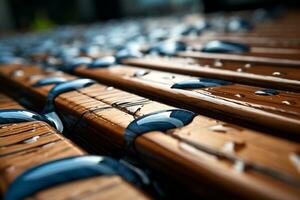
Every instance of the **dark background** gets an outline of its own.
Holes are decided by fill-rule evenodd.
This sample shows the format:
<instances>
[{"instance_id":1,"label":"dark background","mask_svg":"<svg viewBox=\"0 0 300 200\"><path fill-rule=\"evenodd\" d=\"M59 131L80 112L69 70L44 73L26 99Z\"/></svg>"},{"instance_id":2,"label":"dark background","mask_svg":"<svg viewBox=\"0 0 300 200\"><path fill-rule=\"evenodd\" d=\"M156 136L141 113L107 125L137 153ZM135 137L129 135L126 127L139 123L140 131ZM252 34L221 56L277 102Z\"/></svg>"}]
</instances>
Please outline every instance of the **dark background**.
<instances>
[{"instance_id":1,"label":"dark background","mask_svg":"<svg viewBox=\"0 0 300 200\"><path fill-rule=\"evenodd\" d=\"M285 0L286 1L272 0L266 0L262 1L256 0L43 0L0 0L0 31L7 31L13 30L22 31L37 31L46 29L57 25L68 24L90 23L94 22L127 17L152 16L188 13L240 10L251 9L266 7L270 7L284 3L286 6L299 7L299 1Z\"/></svg>"}]
</instances>

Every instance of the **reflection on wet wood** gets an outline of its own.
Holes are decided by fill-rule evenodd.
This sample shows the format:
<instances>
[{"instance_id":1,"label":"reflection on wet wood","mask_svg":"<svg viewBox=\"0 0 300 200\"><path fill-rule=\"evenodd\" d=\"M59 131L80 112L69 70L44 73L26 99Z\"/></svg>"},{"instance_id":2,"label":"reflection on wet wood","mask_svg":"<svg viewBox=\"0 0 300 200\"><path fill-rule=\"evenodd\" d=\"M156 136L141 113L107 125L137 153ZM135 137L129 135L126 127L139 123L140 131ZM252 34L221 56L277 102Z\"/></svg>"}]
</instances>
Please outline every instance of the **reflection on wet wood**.
<instances>
[{"instance_id":1,"label":"reflection on wet wood","mask_svg":"<svg viewBox=\"0 0 300 200\"><path fill-rule=\"evenodd\" d=\"M78 156L86 154L83 150L79 148L61 135L54 129L44 122L35 121L33 122L28 122L8 124L4 124L0 125L0 171L1 177L0 181L1 195L4 195L8 187L15 179L20 174L33 167L53 160L74 156ZM145 194L118 176L104 177L87 178L83 180L71 182L43 190L27 199L67 199L76 197L82 199L121 199L125 198L144 199L149 199ZM12 99L0 93L0 109L25 109Z\"/></svg>"},{"instance_id":2,"label":"reflection on wet wood","mask_svg":"<svg viewBox=\"0 0 300 200\"><path fill-rule=\"evenodd\" d=\"M247 198L257 197L278 199L282 198L295 199L299 196L298 185L299 180L298 165L293 161L299 157L299 145L294 142L271 136L236 125L199 115L198 114L190 124L182 128L169 130L165 133L159 132L150 132L136 139L135 146L138 154L139 160L144 162L152 168L170 175L172 179L179 180L191 191L197 193L198 185L213 185L216 189ZM149 100L131 93L100 84L94 84L88 87L75 91L65 93L56 98L56 109L65 122L67 129L72 131L70 137L86 148L98 153L106 153L118 155L124 154L124 132L129 123L138 117L154 112L174 108L167 105ZM22 77L9 76L14 69L13 65L9 68L1 68L0 73L8 84L16 86L16 93L27 91L27 95L41 98L31 98L44 102L48 92L53 86L32 87L33 81L28 78L36 73L47 76L40 68L27 66L22 68L15 66L24 72ZM238 187L240 190L231 190Z\"/></svg>"}]
</instances>

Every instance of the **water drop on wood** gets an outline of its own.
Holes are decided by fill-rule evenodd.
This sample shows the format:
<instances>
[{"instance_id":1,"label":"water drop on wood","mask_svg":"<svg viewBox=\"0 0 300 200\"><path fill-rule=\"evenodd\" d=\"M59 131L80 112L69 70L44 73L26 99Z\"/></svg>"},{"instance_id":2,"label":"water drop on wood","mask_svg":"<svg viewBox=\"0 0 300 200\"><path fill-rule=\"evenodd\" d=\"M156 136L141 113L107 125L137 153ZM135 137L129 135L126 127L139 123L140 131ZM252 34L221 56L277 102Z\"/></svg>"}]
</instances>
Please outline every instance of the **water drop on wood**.
<instances>
[{"instance_id":1,"label":"water drop on wood","mask_svg":"<svg viewBox=\"0 0 300 200\"><path fill-rule=\"evenodd\" d=\"M240 93L236 94L233 96L240 98L242 98L246 96L243 94L238 94Z\"/></svg>"},{"instance_id":2,"label":"water drop on wood","mask_svg":"<svg viewBox=\"0 0 300 200\"><path fill-rule=\"evenodd\" d=\"M294 105L295 103L296 102L285 100L283 100L282 103L286 105Z\"/></svg>"},{"instance_id":3,"label":"water drop on wood","mask_svg":"<svg viewBox=\"0 0 300 200\"><path fill-rule=\"evenodd\" d=\"M243 66L246 68L251 68L253 66L249 63L248 63Z\"/></svg>"},{"instance_id":4,"label":"water drop on wood","mask_svg":"<svg viewBox=\"0 0 300 200\"><path fill-rule=\"evenodd\" d=\"M257 95L270 96L277 95L280 93L276 90L272 89L264 89L262 90L258 90L254 93Z\"/></svg>"},{"instance_id":5,"label":"water drop on wood","mask_svg":"<svg viewBox=\"0 0 300 200\"><path fill-rule=\"evenodd\" d=\"M245 170L245 163L243 161L239 160L237 160L234 164L234 170L238 173L243 173Z\"/></svg>"},{"instance_id":6,"label":"water drop on wood","mask_svg":"<svg viewBox=\"0 0 300 200\"><path fill-rule=\"evenodd\" d=\"M299 173L300 173L300 157L299 153L296 153L294 152L289 155L289 159L294 166L295 166Z\"/></svg>"},{"instance_id":7,"label":"water drop on wood","mask_svg":"<svg viewBox=\"0 0 300 200\"><path fill-rule=\"evenodd\" d=\"M19 77L24 76L24 71L19 69L18 70L14 70L12 75L15 77Z\"/></svg>"},{"instance_id":8,"label":"water drop on wood","mask_svg":"<svg viewBox=\"0 0 300 200\"><path fill-rule=\"evenodd\" d=\"M28 143L26 144L30 143L33 143L37 141L40 137L41 136L34 136L34 137L24 140L23 143Z\"/></svg>"},{"instance_id":9,"label":"water drop on wood","mask_svg":"<svg viewBox=\"0 0 300 200\"><path fill-rule=\"evenodd\" d=\"M223 65L223 63L221 61L217 60L214 62L214 66L217 67L222 67Z\"/></svg>"},{"instance_id":10,"label":"water drop on wood","mask_svg":"<svg viewBox=\"0 0 300 200\"><path fill-rule=\"evenodd\" d=\"M222 133L226 133L228 131L228 127L227 129L224 125L221 124L217 124L219 125L215 125L208 128L210 130L216 132Z\"/></svg>"},{"instance_id":11,"label":"water drop on wood","mask_svg":"<svg viewBox=\"0 0 300 200\"><path fill-rule=\"evenodd\" d=\"M141 77L146 75L150 73L150 71L148 70L137 70L133 75L133 77Z\"/></svg>"},{"instance_id":12,"label":"water drop on wood","mask_svg":"<svg viewBox=\"0 0 300 200\"><path fill-rule=\"evenodd\" d=\"M182 89L197 89L201 88L214 87L218 86L227 85L231 84L231 82L223 81L224 80L209 79L205 78L201 78L199 79L195 79L187 80L176 83L171 86L171 88Z\"/></svg>"},{"instance_id":13,"label":"water drop on wood","mask_svg":"<svg viewBox=\"0 0 300 200\"><path fill-rule=\"evenodd\" d=\"M285 74L281 72L280 72L273 72L272 75L275 76L281 76Z\"/></svg>"}]
</instances>

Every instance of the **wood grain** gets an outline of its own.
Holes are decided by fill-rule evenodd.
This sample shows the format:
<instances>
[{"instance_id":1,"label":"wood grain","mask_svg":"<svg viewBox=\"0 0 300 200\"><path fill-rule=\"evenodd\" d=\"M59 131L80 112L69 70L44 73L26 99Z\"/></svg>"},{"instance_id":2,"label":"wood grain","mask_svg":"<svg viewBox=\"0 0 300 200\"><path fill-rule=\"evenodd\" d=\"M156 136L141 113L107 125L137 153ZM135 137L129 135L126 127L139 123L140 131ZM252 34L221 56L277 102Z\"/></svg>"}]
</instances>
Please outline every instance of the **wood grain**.
<instances>
[{"instance_id":1,"label":"wood grain","mask_svg":"<svg viewBox=\"0 0 300 200\"><path fill-rule=\"evenodd\" d=\"M86 153L61 135L54 129L44 122L35 121L37 122L28 122L12 124L4 124L0 125L0 186L1 196L3 196L11 183L14 181L17 176L34 166L58 159L73 156L85 155ZM69 199L73 198L88 199L151 199L148 196L126 181L117 176L113 176L109 177L95 177L63 184L47 189L45 189L30 197L27 199ZM20 105L10 98L0 93L0 109L23 109Z\"/></svg>"},{"instance_id":2,"label":"wood grain","mask_svg":"<svg viewBox=\"0 0 300 200\"><path fill-rule=\"evenodd\" d=\"M195 52L181 52L179 54L186 58L177 58L175 57L167 58L151 56L147 58L135 59L127 59L124 64L163 71L183 74L217 79L222 77L222 79L239 83L263 87L267 87L298 92L300 91L300 84L299 69L300 63L295 63L295 66L289 66L284 64L283 60L274 60L274 64L266 64L262 62L260 64L260 59L256 57L248 57L236 55L232 55L205 53L201 53L201 56L197 57ZM291 60L287 60L288 63Z\"/></svg>"},{"instance_id":3,"label":"wood grain","mask_svg":"<svg viewBox=\"0 0 300 200\"><path fill-rule=\"evenodd\" d=\"M225 191L231 195L249 199L253 198L266 199L298 199L299 195L298 187L290 183L291 180L299 180L300 176L294 163L290 161L291 156L299 156L299 143L272 136L218 120L199 115L189 125L182 128L170 130L166 133L158 132L147 133L136 140L135 145L137 150L135 157L152 168L168 175L172 179L184 184L187 190L199 195L199 187L214 187L215 191ZM135 118L156 111L168 109L172 107L114 88L99 84L95 84L86 88L62 94L56 100L56 109L66 122L67 127L72 133L70 137L96 152L124 155L124 130ZM40 96L44 100L52 86L36 88L30 87L33 82L29 77L36 73L47 76L41 69L31 66L21 67L17 65L0 69L0 75L7 84L12 85L16 88L15 93L28 92L28 97ZM229 160L203 150L203 148L216 152L221 152L227 155L234 155L237 159L247 161L284 175L290 181L284 181L249 168L241 172L236 171L236 165ZM11 76L12 72L16 67L23 70L24 75L20 77ZM232 152L228 152L225 147L228 142L234 143ZM32 97L31 101L38 100ZM215 192L214 194L224 194Z\"/></svg>"},{"instance_id":4,"label":"wood grain","mask_svg":"<svg viewBox=\"0 0 300 200\"><path fill-rule=\"evenodd\" d=\"M271 96L258 96L254 92L265 88L261 88L237 84L231 84L224 86L213 87L202 89L172 89L171 86L175 83L187 80L195 79L198 77L193 77L145 69L126 66L113 66L109 68L99 69L92 69L78 68L75 73L83 76L92 78L100 82L113 85L132 92L151 98L182 107L203 113L219 115L221 119L231 118L236 119L240 122L244 121L252 124L252 126L257 128L261 127L280 134L287 130L288 134L284 132L283 136L289 136L299 139L300 118L299 101L300 97L298 93L280 91L279 95ZM143 70L148 72L142 76L134 76ZM286 105L282 102L291 102L291 105ZM235 96L240 94L240 97Z\"/></svg>"}]
</instances>

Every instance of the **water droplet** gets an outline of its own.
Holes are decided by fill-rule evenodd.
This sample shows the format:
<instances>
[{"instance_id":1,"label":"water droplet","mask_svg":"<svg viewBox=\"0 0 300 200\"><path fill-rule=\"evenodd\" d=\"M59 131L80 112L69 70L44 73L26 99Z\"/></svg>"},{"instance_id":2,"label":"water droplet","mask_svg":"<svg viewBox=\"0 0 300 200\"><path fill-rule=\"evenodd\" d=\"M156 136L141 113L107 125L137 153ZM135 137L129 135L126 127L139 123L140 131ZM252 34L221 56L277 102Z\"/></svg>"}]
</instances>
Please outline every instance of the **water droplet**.
<instances>
[{"instance_id":1,"label":"water droplet","mask_svg":"<svg viewBox=\"0 0 300 200\"><path fill-rule=\"evenodd\" d=\"M64 93L75 90L90 86L91 85L95 83L96 82L90 79L74 79L76 80L72 80L64 82L55 86L49 91L45 107L43 113L51 113L55 110L54 107L54 101L57 96Z\"/></svg>"},{"instance_id":2,"label":"water droplet","mask_svg":"<svg viewBox=\"0 0 300 200\"><path fill-rule=\"evenodd\" d=\"M194 25L190 25L188 26L183 30L181 34L185 36L192 35L199 35L201 34L203 30L201 29L200 29Z\"/></svg>"},{"instance_id":3,"label":"water droplet","mask_svg":"<svg viewBox=\"0 0 300 200\"><path fill-rule=\"evenodd\" d=\"M98 46L94 45L89 45L87 46L83 46L80 48L80 52L86 55L93 57L93 56L97 56L99 54L100 50L100 48Z\"/></svg>"},{"instance_id":4,"label":"water droplet","mask_svg":"<svg viewBox=\"0 0 300 200\"><path fill-rule=\"evenodd\" d=\"M47 64L52 65L58 65L59 64L59 60L58 59L53 57L50 57L46 60Z\"/></svg>"},{"instance_id":5,"label":"water droplet","mask_svg":"<svg viewBox=\"0 0 300 200\"><path fill-rule=\"evenodd\" d=\"M251 30L252 28L252 26L249 21L248 21L244 19L239 18L235 18L231 20L230 20L228 24L227 25L226 30L230 32L246 32Z\"/></svg>"},{"instance_id":6,"label":"water droplet","mask_svg":"<svg viewBox=\"0 0 300 200\"><path fill-rule=\"evenodd\" d=\"M223 63L221 61L217 60L214 62L214 66L217 67L222 67L223 65Z\"/></svg>"},{"instance_id":7,"label":"water droplet","mask_svg":"<svg viewBox=\"0 0 300 200\"><path fill-rule=\"evenodd\" d=\"M75 68L80 66L83 65L89 65L92 61L92 59L88 57L78 57L74 58L66 63L66 65L61 68L63 71L72 72Z\"/></svg>"},{"instance_id":8,"label":"water droplet","mask_svg":"<svg viewBox=\"0 0 300 200\"><path fill-rule=\"evenodd\" d=\"M233 96L240 98L242 98L246 96L243 94L238 94L240 93L236 94Z\"/></svg>"},{"instance_id":9,"label":"water droplet","mask_svg":"<svg viewBox=\"0 0 300 200\"><path fill-rule=\"evenodd\" d=\"M6 172L11 173L15 171L16 169L16 167L15 166L11 166L6 168Z\"/></svg>"},{"instance_id":10,"label":"water droplet","mask_svg":"<svg viewBox=\"0 0 300 200\"><path fill-rule=\"evenodd\" d=\"M30 132L35 132L36 130L36 128L34 126Z\"/></svg>"},{"instance_id":11,"label":"water droplet","mask_svg":"<svg viewBox=\"0 0 300 200\"><path fill-rule=\"evenodd\" d=\"M134 184L141 187L149 181L146 175L142 172L129 165L125 164L114 159L109 157L93 156L76 156L56 160L52 161L33 167L19 175L10 186L6 194L6 199L25 199L38 192L44 189L54 187L61 184L67 183L71 181L81 180L92 177L101 176L108 176L117 175ZM31 187L23 187L27 185Z\"/></svg>"},{"instance_id":12,"label":"water droplet","mask_svg":"<svg viewBox=\"0 0 300 200\"><path fill-rule=\"evenodd\" d=\"M29 143L33 143L37 141L40 137L41 136L35 136L33 137L25 140L22 142L28 144Z\"/></svg>"},{"instance_id":13,"label":"water droplet","mask_svg":"<svg viewBox=\"0 0 300 200\"><path fill-rule=\"evenodd\" d=\"M214 87L218 86L231 84L231 82L224 81L222 80L209 79L203 78L199 78L201 79L194 79L183 81L176 83L175 84L171 86L171 88L182 89L196 89L210 87Z\"/></svg>"},{"instance_id":14,"label":"water droplet","mask_svg":"<svg viewBox=\"0 0 300 200\"><path fill-rule=\"evenodd\" d=\"M293 101L283 100L282 103L286 105L292 105L297 104Z\"/></svg>"},{"instance_id":15,"label":"water droplet","mask_svg":"<svg viewBox=\"0 0 300 200\"><path fill-rule=\"evenodd\" d=\"M62 83L68 81L65 78L61 77L46 77L46 78L38 80L36 83L32 84L33 87L38 87L47 85L56 84Z\"/></svg>"},{"instance_id":16,"label":"water droplet","mask_svg":"<svg viewBox=\"0 0 300 200\"><path fill-rule=\"evenodd\" d=\"M280 93L276 90L272 89L265 89L261 90L257 90L255 93L256 95L260 95L269 96L277 95Z\"/></svg>"},{"instance_id":17,"label":"water droplet","mask_svg":"<svg viewBox=\"0 0 300 200\"><path fill-rule=\"evenodd\" d=\"M116 64L116 60L115 57L111 56L107 56L109 57L105 57L99 58L95 60L87 66L89 67L87 68L105 68Z\"/></svg>"},{"instance_id":18,"label":"water droplet","mask_svg":"<svg viewBox=\"0 0 300 200\"><path fill-rule=\"evenodd\" d=\"M34 112L20 109L2 109L4 110L0 110L0 124L16 123L20 122L39 121L50 122L42 115L40 115ZM11 126L7 126L7 128L11 128ZM4 128L4 126L1 127Z\"/></svg>"},{"instance_id":19,"label":"water droplet","mask_svg":"<svg viewBox=\"0 0 300 200\"><path fill-rule=\"evenodd\" d=\"M218 124L216 125L215 125L208 127L208 130L215 132L222 133L226 133L232 131L242 131L242 128L231 124Z\"/></svg>"},{"instance_id":20,"label":"water droplet","mask_svg":"<svg viewBox=\"0 0 300 200\"><path fill-rule=\"evenodd\" d=\"M133 75L133 77L141 77L146 75L150 73L150 71L148 70L140 70L136 71Z\"/></svg>"},{"instance_id":21,"label":"water droplet","mask_svg":"<svg viewBox=\"0 0 300 200\"><path fill-rule=\"evenodd\" d=\"M170 40L161 42L154 46L149 49L149 53L155 53L166 56L174 56L179 51L183 51L187 48L185 43L177 41L168 41Z\"/></svg>"},{"instance_id":22,"label":"water droplet","mask_svg":"<svg viewBox=\"0 0 300 200\"><path fill-rule=\"evenodd\" d=\"M295 166L299 173L300 173L300 157L299 153L295 152L291 153L290 152L289 159L294 166Z\"/></svg>"},{"instance_id":23,"label":"water droplet","mask_svg":"<svg viewBox=\"0 0 300 200\"><path fill-rule=\"evenodd\" d=\"M243 142L231 141L227 141L229 142L225 142L222 149L223 151L229 153L233 154L238 151L245 147L245 143Z\"/></svg>"},{"instance_id":24,"label":"water droplet","mask_svg":"<svg viewBox=\"0 0 300 200\"><path fill-rule=\"evenodd\" d=\"M228 130L228 128L221 124L217 124L219 125L215 125L208 128L211 132L212 131L222 133L226 133Z\"/></svg>"},{"instance_id":25,"label":"water droplet","mask_svg":"<svg viewBox=\"0 0 300 200\"><path fill-rule=\"evenodd\" d=\"M231 42L226 41L214 40L215 41L210 41L206 43L202 49L202 52L215 53L237 53L248 52L250 48L244 44Z\"/></svg>"},{"instance_id":26,"label":"water droplet","mask_svg":"<svg viewBox=\"0 0 300 200\"><path fill-rule=\"evenodd\" d=\"M175 110L170 110L162 111L145 115L136 119L129 124L125 131L125 138L126 142L129 147L133 144L135 138L144 133L150 132L153 131L162 131L162 132L166 131L170 129L182 127L188 124L192 121L196 114L190 111L179 109L173 109Z\"/></svg>"},{"instance_id":27,"label":"water droplet","mask_svg":"<svg viewBox=\"0 0 300 200\"><path fill-rule=\"evenodd\" d=\"M113 90L115 88L111 86L107 87L106 86L106 90L110 91L108 90Z\"/></svg>"},{"instance_id":28,"label":"water droplet","mask_svg":"<svg viewBox=\"0 0 300 200\"><path fill-rule=\"evenodd\" d=\"M32 75L28 77L28 80L33 81L35 81L42 78L44 76L40 75Z\"/></svg>"},{"instance_id":29,"label":"water droplet","mask_svg":"<svg viewBox=\"0 0 300 200\"><path fill-rule=\"evenodd\" d=\"M222 148L222 152L223 151L227 153L234 154L235 152L235 143L232 141L231 141L224 143L224 144Z\"/></svg>"},{"instance_id":30,"label":"water droplet","mask_svg":"<svg viewBox=\"0 0 300 200\"><path fill-rule=\"evenodd\" d=\"M280 72L273 72L272 75L276 76L280 76L284 75L284 73Z\"/></svg>"},{"instance_id":31,"label":"water droplet","mask_svg":"<svg viewBox=\"0 0 300 200\"><path fill-rule=\"evenodd\" d=\"M243 66L246 68L251 68L253 66L249 63L248 63Z\"/></svg>"},{"instance_id":32,"label":"water droplet","mask_svg":"<svg viewBox=\"0 0 300 200\"><path fill-rule=\"evenodd\" d=\"M15 77L20 77L25 75L23 74L25 74L23 70L19 69L15 70L14 70L12 75Z\"/></svg>"},{"instance_id":33,"label":"water droplet","mask_svg":"<svg viewBox=\"0 0 300 200\"><path fill-rule=\"evenodd\" d=\"M237 160L236 162L235 160L234 166L234 170L238 173L243 173L245 170L245 163L243 161L239 160Z\"/></svg>"},{"instance_id":34,"label":"water droplet","mask_svg":"<svg viewBox=\"0 0 300 200\"><path fill-rule=\"evenodd\" d=\"M134 49L123 49L119 51L115 54L116 63L121 63L123 59L136 58L140 58L144 55L139 51Z\"/></svg>"}]
</instances>

